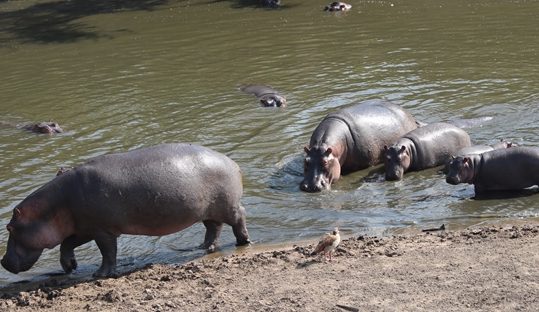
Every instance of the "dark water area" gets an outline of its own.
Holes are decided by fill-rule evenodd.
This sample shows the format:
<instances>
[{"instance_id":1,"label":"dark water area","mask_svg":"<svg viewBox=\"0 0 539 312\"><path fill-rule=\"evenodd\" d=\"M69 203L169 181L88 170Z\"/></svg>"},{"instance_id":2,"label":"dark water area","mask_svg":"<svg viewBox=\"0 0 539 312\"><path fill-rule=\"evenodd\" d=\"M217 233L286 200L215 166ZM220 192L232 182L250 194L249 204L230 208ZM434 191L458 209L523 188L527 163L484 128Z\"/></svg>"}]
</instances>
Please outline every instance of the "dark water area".
<instances>
[{"instance_id":1,"label":"dark water area","mask_svg":"<svg viewBox=\"0 0 539 312\"><path fill-rule=\"evenodd\" d=\"M400 182L385 182L375 167L346 176L328 192L308 195L297 188L302 178L303 150L316 126L327 113L365 99L387 99L401 105L421 121L426 123L467 118L493 117L478 126L466 129L475 144L492 144L503 138L524 146L536 146L539 141L539 18L539 1L463 0L351 1L352 11L341 13L323 12L328 1L282 0L284 7L276 10L261 8L253 1L29 1L0 1L0 72L2 76L0 110L0 254L4 253L8 235L5 229L15 205L40 186L52 179L59 167L75 166L94 156L168 142L191 142L212 148L233 158L242 169L244 185L243 203L248 213L248 227L253 240L260 245L316 238L337 225L345 235L367 234L382 235L404 228L455 227L507 219L539 218L539 195L475 200L472 185L448 185L437 168L408 174ZM179 233L162 237L122 236L119 245L119 261L123 268L151 262L182 262L205 254L195 248L203 241L204 227L199 224ZM60 272L59 249L47 250L31 270L16 276L0 268L0 285L46 273ZM287 108L263 108L254 97L237 90L244 84L268 84L287 97ZM76 249L82 273L95 270L101 259L97 246L91 242ZM59 122L66 132L55 136L33 134L19 129L26 123L52 120ZM225 227L220 240L224 251L234 250L231 228Z\"/></svg>"}]
</instances>

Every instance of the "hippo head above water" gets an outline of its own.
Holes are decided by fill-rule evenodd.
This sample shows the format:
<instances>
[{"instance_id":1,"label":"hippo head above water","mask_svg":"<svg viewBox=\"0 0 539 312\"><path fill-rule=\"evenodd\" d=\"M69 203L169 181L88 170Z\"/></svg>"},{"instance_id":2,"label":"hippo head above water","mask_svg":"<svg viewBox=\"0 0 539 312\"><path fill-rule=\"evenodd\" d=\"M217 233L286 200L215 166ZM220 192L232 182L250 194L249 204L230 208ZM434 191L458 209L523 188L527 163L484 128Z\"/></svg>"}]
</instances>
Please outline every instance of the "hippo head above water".
<instances>
[{"instance_id":1,"label":"hippo head above water","mask_svg":"<svg viewBox=\"0 0 539 312\"><path fill-rule=\"evenodd\" d=\"M338 158L333 155L333 150L331 147L323 148L311 148L305 147L305 151L306 155L304 161L304 178L300 185L300 190L307 192L319 192L323 190L328 190L331 188L331 184L338 180L341 174L341 165L339 162Z\"/></svg>"},{"instance_id":2,"label":"hippo head above water","mask_svg":"<svg viewBox=\"0 0 539 312\"><path fill-rule=\"evenodd\" d=\"M329 12L340 11L347 11L351 9L353 7L350 4L342 2L332 2L323 9L326 11L331 11Z\"/></svg>"},{"instance_id":3,"label":"hippo head above water","mask_svg":"<svg viewBox=\"0 0 539 312\"><path fill-rule=\"evenodd\" d=\"M471 158L464 156L460 156L458 157L453 157L449 165L449 170L446 177L446 182L453 185L456 185L460 183L473 183L474 174L474 170L471 164Z\"/></svg>"},{"instance_id":4,"label":"hippo head above water","mask_svg":"<svg viewBox=\"0 0 539 312\"><path fill-rule=\"evenodd\" d=\"M262 5L266 7L275 8L281 7L280 6L281 4L280 0L262 0Z\"/></svg>"},{"instance_id":5,"label":"hippo head above water","mask_svg":"<svg viewBox=\"0 0 539 312\"><path fill-rule=\"evenodd\" d=\"M29 124L22 127L25 129L31 131L35 133L49 134L62 133L63 129L60 127L58 123L54 122L39 122L41 123Z\"/></svg>"},{"instance_id":6,"label":"hippo head above water","mask_svg":"<svg viewBox=\"0 0 539 312\"><path fill-rule=\"evenodd\" d=\"M409 167L411 162L410 156L405 146L392 146L390 147L384 146L385 156L384 160L385 170L385 179L389 181L401 180L403 177L405 169Z\"/></svg>"},{"instance_id":7,"label":"hippo head above water","mask_svg":"<svg viewBox=\"0 0 539 312\"><path fill-rule=\"evenodd\" d=\"M286 100L284 97L277 94L267 94L269 95L264 95L259 98L261 105L267 107L285 107L286 105Z\"/></svg>"}]
</instances>

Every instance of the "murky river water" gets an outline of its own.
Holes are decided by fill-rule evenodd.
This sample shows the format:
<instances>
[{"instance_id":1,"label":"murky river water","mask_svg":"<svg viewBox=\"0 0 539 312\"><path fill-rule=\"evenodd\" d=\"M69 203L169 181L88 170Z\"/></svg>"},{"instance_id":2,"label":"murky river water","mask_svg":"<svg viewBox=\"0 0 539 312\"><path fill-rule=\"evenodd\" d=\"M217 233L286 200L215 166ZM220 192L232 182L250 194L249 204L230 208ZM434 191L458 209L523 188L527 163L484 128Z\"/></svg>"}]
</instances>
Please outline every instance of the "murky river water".
<instances>
[{"instance_id":1,"label":"murky river water","mask_svg":"<svg viewBox=\"0 0 539 312\"><path fill-rule=\"evenodd\" d=\"M0 123L0 254L4 254L7 235L5 228L14 206L36 188L53 178L58 167L76 165L93 156L167 142L190 142L208 146L231 157L241 166L244 176L244 205L247 210L250 235L259 244L312 239L338 225L346 236L359 233L378 234L405 227L459 226L506 218L530 218L539 217L539 195L511 199L473 200L473 187L468 185L451 186L435 169L405 175L403 182L386 182L368 169L345 177L329 192L308 195L297 188L302 176L302 151L315 127L328 112L360 100L378 98L396 101L423 122L492 116L493 120L467 130L476 144L493 143L502 138L530 147L539 143L539 1L482 0L352 1L352 11L336 15L321 11L327 1L282 0L285 6L277 11L260 8L248 1L135 1L0 1ZM120 239L119 256L120 264L137 265L148 262L181 262L204 253L190 250L203 241L203 225L197 225L182 232L164 237L124 236ZM240 84L265 83L281 91L289 99L287 109L261 108L254 97L238 91ZM32 270L17 277L0 268L0 286L15 280L60 270L58 248L46 251ZM16 128L24 123L57 120L67 132L55 136L35 135ZM101 259L96 246L92 242L76 249L82 271L94 271ZM234 238L228 226L220 239L225 249L233 249Z\"/></svg>"}]
</instances>

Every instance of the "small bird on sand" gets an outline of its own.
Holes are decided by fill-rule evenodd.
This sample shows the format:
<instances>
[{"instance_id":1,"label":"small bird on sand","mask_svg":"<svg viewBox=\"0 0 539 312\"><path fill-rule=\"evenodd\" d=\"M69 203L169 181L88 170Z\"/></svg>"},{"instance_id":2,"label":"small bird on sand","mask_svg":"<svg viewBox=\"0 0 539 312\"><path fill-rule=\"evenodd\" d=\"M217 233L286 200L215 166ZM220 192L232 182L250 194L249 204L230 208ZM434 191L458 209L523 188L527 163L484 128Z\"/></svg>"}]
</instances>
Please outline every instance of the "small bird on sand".
<instances>
[{"instance_id":1,"label":"small bird on sand","mask_svg":"<svg viewBox=\"0 0 539 312\"><path fill-rule=\"evenodd\" d=\"M334 249L338 246L341 240L339 232L339 229L336 227L332 233L328 233L320 240L318 244L315 248L311 255L315 255L320 253L322 252L325 256L327 261L327 256L329 253L329 260L332 261L332 253Z\"/></svg>"}]
</instances>

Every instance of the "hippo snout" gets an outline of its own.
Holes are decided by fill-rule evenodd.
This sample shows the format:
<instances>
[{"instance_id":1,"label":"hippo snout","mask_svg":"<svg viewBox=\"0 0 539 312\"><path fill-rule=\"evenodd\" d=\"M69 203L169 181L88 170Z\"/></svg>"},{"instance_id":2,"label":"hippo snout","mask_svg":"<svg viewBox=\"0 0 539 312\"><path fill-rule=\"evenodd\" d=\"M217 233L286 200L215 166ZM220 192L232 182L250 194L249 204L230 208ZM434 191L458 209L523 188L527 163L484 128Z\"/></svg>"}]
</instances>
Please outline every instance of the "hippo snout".
<instances>
[{"instance_id":1,"label":"hippo snout","mask_svg":"<svg viewBox=\"0 0 539 312\"><path fill-rule=\"evenodd\" d=\"M330 188L330 185L326 182L323 180L321 180L317 183L310 183L303 181L300 185L300 189L303 191L313 193L322 191Z\"/></svg>"},{"instance_id":2,"label":"hippo snout","mask_svg":"<svg viewBox=\"0 0 539 312\"><path fill-rule=\"evenodd\" d=\"M1 261L0 260L2 266L8 271L14 274L18 274L21 271L17 262L10 261L4 256Z\"/></svg>"},{"instance_id":3,"label":"hippo snout","mask_svg":"<svg viewBox=\"0 0 539 312\"><path fill-rule=\"evenodd\" d=\"M456 185L460 183L460 182L458 178L459 177L453 176L447 176L446 178L446 182L449 184Z\"/></svg>"}]
</instances>

